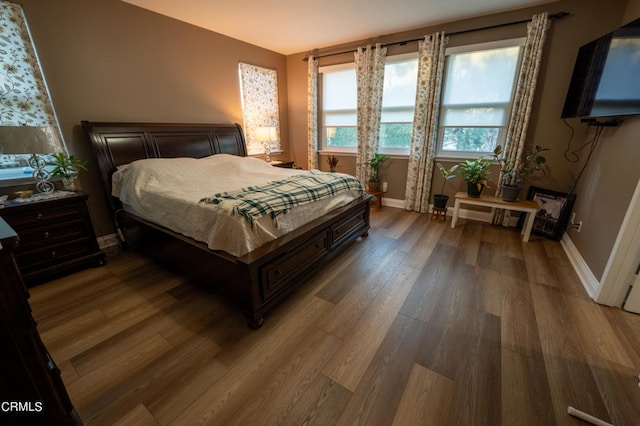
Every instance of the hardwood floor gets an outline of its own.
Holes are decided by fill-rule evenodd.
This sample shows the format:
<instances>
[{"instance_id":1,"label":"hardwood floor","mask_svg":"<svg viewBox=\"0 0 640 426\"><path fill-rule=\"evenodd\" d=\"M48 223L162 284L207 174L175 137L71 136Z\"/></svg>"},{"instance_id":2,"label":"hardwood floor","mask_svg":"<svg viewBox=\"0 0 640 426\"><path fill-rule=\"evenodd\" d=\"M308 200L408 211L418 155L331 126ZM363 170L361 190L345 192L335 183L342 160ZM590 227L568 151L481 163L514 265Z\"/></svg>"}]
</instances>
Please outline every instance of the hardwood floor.
<instances>
[{"instance_id":1,"label":"hardwood floor","mask_svg":"<svg viewBox=\"0 0 640 426\"><path fill-rule=\"evenodd\" d=\"M522 243L517 231L461 219L456 229L416 213L386 207L373 213L370 236L355 242L341 257L330 263L266 317L264 326L256 332L247 328L239 311L220 297L132 251L109 257L106 267L86 270L32 289L31 303L43 340L58 365L74 405L86 424L151 425L163 424L264 425L585 425L566 413L569 405L617 425L640 425L640 316L593 303L587 296L559 244L534 235L529 243Z\"/></svg>"}]
</instances>

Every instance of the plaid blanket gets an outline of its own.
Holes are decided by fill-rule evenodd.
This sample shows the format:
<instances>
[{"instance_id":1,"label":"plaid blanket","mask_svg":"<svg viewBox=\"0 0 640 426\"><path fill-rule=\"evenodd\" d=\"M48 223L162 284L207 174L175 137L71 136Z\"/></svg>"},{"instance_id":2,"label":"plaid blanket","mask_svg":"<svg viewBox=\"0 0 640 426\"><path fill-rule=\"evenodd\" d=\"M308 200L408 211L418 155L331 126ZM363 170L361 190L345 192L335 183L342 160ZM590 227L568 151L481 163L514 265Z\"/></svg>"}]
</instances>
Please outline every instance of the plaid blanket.
<instances>
[{"instance_id":1,"label":"plaid blanket","mask_svg":"<svg viewBox=\"0 0 640 426\"><path fill-rule=\"evenodd\" d=\"M200 200L201 203L216 204L233 214L238 213L244 216L249 223L253 224L256 219L268 214L277 222L277 216L286 213L290 209L296 206L311 203L332 196L341 192L353 190L363 192L363 188L359 180L352 176L338 173L328 173L314 170L307 173L297 175L287 179L274 181L262 186L242 188L236 191L220 193Z\"/></svg>"}]
</instances>

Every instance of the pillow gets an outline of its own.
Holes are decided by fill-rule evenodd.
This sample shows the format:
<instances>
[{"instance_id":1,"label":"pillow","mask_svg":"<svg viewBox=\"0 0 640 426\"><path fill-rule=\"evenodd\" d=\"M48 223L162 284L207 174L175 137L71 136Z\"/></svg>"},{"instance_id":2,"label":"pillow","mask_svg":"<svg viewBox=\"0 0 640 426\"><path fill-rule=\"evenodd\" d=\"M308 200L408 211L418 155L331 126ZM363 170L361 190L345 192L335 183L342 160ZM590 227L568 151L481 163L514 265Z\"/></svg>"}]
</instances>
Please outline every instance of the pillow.
<instances>
[{"instance_id":1,"label":"pillow","mask_svg":"<svg viewBox=\"0 0 640 426\"><path fill-rule=\"evenodd\" d=\"M111 194L119 199L120 196L123 178L129 165L130 164L123 164L116 167L117 170L113 174L111 179L112 183L112 189Z\"/></svg>"}]
</instances>

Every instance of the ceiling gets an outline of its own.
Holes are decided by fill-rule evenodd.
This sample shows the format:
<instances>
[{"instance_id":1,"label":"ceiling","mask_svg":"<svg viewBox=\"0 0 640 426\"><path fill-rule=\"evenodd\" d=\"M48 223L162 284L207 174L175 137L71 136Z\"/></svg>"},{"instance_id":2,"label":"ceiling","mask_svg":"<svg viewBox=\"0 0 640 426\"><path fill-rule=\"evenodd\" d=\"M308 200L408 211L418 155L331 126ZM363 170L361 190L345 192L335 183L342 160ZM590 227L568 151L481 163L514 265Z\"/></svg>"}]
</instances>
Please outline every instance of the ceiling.
<instances>
[{"instance_id":1,"label":"ceiling","mask_svg":"<svg viewBox=\"0 0 640 426\"><path fill-rule=\"evenodd\" d=\"M552 2L557 0L325 0L313 2L309 0L226 0L122 0L122 1L261 47L286 55L374 37L473 17L507 11Z\"/></svg>"}]
</instances>

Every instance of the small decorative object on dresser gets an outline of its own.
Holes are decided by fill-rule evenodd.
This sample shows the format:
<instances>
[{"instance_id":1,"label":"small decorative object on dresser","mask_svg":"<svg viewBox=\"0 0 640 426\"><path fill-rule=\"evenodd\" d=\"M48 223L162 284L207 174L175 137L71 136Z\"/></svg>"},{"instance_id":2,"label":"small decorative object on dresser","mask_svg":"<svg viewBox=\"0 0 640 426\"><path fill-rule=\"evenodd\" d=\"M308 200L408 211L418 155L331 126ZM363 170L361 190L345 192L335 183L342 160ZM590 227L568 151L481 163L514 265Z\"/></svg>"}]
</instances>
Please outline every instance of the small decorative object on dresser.
<instances>
[{"instance_id":1,"label":"small decorative object on dresser","mask_svg":"<svg viewBox=\"0 0 640 426\"><path fill-rule=\"evenodd\" d=\"M105 263L105 253L99 248L87 205L88 195L79 192L57 191L49 194L35 195L26 199L16 199L5 202L4 208L0 209L0 215L18 234L20 242L14 253L17 264L27 285L31 286L79 267L91 265L98 266Z\"/></svg>"}]
</instances>

